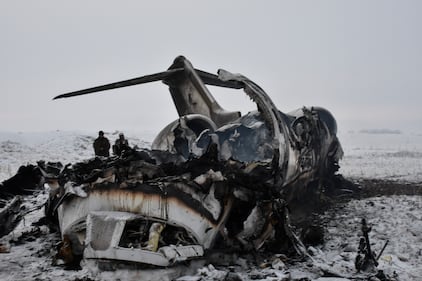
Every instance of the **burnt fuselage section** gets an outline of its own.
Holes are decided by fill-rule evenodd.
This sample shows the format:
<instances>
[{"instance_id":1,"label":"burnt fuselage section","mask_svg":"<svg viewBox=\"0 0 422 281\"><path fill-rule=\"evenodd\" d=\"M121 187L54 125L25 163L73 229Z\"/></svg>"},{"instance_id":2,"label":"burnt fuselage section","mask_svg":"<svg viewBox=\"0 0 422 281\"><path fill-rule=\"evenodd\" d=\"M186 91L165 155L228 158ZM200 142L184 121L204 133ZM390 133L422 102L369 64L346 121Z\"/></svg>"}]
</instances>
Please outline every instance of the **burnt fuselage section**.
<instances>
[{"instance_id":1,"label":"burnt fuselage section","mask_svg":"<svg viewBox=\"0 0 422 281\"><path fill-rule=\"evenodd\" d=\"M137 262L162 266L167 266L176 262L202 256L208 249L236 244L241 247L257 249L270 245L294 248L298 254L307 254L302 244L291 228L287 206L298 202L305 192L317 193L322 191L325 180L336 173L343 152L336 136L337 130L336 121L329 111L318 107L305 107L289 113L282 113L262 89L246 77L220 69L216 75L195 69L187 59L178 56L167 71L62 95L55 98L76 96L121 87L162 80L168 87L180 117L163 129L154 140L151 148L140 151L131 150L117 157L91 159L85 163L78 163L60 172L47 209L51 215L56 215L62 236L71 242L74 254L89 259L105 259ZM224 110L213 97L206 85L210 85L243 90L257 105L257 110L241 116L240 112Z\"/></svg>"}]
</instances>

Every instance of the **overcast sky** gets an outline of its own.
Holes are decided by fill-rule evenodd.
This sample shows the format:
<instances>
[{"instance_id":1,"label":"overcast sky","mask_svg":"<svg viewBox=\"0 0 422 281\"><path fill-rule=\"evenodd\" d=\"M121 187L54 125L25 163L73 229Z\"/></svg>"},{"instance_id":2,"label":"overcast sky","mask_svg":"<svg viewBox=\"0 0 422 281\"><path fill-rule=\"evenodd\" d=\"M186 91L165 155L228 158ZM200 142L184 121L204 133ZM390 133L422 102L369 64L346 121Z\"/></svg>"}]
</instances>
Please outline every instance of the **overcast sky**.
<instances>
[{"instance_id":1,"label":"overcast sky","mask_svg":"<svg viewBox=\"0 0 422 281\"><path fill-rule=\"evenodd\" d=\"M257 83L267 92L282 111L287 112L303 106L316 105L329 109L337 118L339 130L382 128L422 131L422 15L422 1L368 1L280 1L199 1L195 0L163 1L42 1L0 1L0 131L92 130L94 135L100 129L109 131L130 129L157 131L178 117L166 86L160 82L124 88L90 95L52 101L54 96L67 92L127 79L166 70L178 54L187 57L195 67L214 73L220 68L245 75ZM218 92L217 99L224 108L246 112L255 108L241 91Z\"/></svg>"}]
</instances>

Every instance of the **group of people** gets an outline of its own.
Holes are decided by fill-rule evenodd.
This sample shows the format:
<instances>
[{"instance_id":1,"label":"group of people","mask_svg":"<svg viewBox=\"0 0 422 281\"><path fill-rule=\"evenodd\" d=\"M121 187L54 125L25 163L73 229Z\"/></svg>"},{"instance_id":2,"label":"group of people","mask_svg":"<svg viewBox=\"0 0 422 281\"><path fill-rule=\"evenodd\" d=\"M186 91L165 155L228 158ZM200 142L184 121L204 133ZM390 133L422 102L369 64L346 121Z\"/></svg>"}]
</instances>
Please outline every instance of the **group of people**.
<instances>
[{"instance_id":1,"label":"group of people","mask_svg":"<svg viewBox=\"0 0 422 281\"><path fill-rule=\"evenodd\" d=\"M109 140L104 136L104 132L103 131L99 131L98 136L95 140L93 144L95 155L98 156L109 157L110 155L109 151L111 146ZM121 133L120 132L118 140L117 138L112 148L113 154L119 156L121 155L123 151L126 151L131 149L128 143L128 141L125 137L123 133Z\"/></svg>"}]
</instances>

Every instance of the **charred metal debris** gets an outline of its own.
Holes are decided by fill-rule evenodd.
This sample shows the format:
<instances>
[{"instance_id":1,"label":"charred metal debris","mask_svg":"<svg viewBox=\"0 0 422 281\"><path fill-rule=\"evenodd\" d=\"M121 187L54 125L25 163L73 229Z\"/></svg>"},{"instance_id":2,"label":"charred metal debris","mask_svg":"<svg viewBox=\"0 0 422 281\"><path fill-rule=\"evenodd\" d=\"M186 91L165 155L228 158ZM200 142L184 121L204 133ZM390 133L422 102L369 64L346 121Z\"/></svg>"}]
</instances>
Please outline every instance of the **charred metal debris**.
<instances>
[{"instance_id":1,"label":"charred metal debris","mask_svg":"<svg viewBox=\"0 0 422 281\"><path fill-rule=\"evenodd\" d=\"M17 224L26 212L26 211L22 205L23 201L23 196L31 194L42 189L44 181L41 171L38 165L37 166L30 164L28 165L19 167L19 168L16 174L10 178L0 183L0 237L1 237L7 234L15 228Z\"/></svg>"},{"instance_id":2,"label":"charred metal debris","mask_svg":"<svg viewBox=\"0 0 422 281\"><path fill-rule=\"evenodd\" d=\"M371 245L369 237L369 233L371 232L372 228L371 226L368 226L365 217L361 221L362 227L361 225L362 236L359 241L358 254L355 259L355 267L359 273L360 270L364 271L369 270L378 267L378 261L390 241L387 239L383 247L378 255L371 249Z\"/></svg>"},{"instance_id":3,"label":"charred metal debris","mask_svg":"<svg viewBox=\"0 0 422 281\"><path fill-rule=\"evenodd\" d=\"M262 88L244 76L219 69L218 75L195 69L187 59L179 56L167 71L57 96L55 99L75 96L155 81L162 81L168 86L179 117L160 132L153 142L151 149L129 150L119 156L106 158L99 157L50 171L41 169L51 188L51 193L46 206L46 215L54 219L59 228L63 241L59 248L59 258L72 263L80 259L122 261L158 266L169 266L179 262L202 257L215 249L241 251L273 251L301 257L307 257L306 248L297 232L302 229L302 233L312 232L311 213L324 204L326 196L337 192L335 183L342 179L336 174L343 152L337 137L336 121L329 111L319 107L306 107L287 113L280 112ZM240 112L223 110L209 91L207 85L243 90L257 105L257 110L241 116Z\"/></svg>"}]
</instances>

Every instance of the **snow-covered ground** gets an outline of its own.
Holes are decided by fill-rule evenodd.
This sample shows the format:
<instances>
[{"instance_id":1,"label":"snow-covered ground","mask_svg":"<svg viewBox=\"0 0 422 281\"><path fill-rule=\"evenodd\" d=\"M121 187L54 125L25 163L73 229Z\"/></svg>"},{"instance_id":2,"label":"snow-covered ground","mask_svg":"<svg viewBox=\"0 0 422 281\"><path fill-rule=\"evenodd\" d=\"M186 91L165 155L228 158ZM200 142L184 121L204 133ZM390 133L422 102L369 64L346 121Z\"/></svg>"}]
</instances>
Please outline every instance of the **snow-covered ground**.
<instances>
[{"instance_id":1,"label":"snow-covered ground","mask_svg":"<svg viewBox=\"0 0 422 281\"><path fill-rule=\"evenodd\" d=\"M390 241L380 259L379 268L392 277L396 271L397 280L422 280L422 196L384 196L351 201L339 206L325 214L326 227L325 244L311 249L312 259L304 263L286 266L278 255L269 257L267 265L259 267L239 257L230 267L222 268L211 265L204 266L190 276L185 276L180 280L222 280L229 276L243 280L298 280L302 277L306 277L310 280L351 280L359 277L354 268L354 263L359 239L360 221L364 216L373 227L370 237L375 251L379 252L386 240ZM385 179L414 184L422 184L422 134L380 130L360 132L341 132L339 137L345 153L340 172L348 179ZM0 280L115 280L116 276L107 273L95 274L87 269L76 271L69 271L51 265L54 246L58 239L56 234L49 233L47 227L30 225L43 216L42 204L46 198L46 192L42 192L35 197L27 198L25 204L29 213L13 232L1 240L10 252L0 254ZM15 174L20 165L34 164L39 160L74 163L94 156L92 144L97 132L75 132L53 131L38 133L10 133L0 132L0 182ZM132 146L149 147L154 136L152 132L124 132ZM319 277L323 271L350 277L348 279L331 279ZM118 136L118 132L105 132L112 143ZM120 280L129 280L127 275ZM155 280L157 276L150 278Z\"/></svg>"},{"instance_id":2,"label":"snow-covered ground","mask_svg":"<svg viewBox=\"0 0 422 281\"><path fill-rule=\"evenodd\" d=\"M401 133L396 131L392 131L374 130L366 130L364 131L352 131L344 133L340 132L339 138L344 150L344 157L340 163L341 169L341 173L345 176L351 178L361 178L384 179L411 182L422 182L422 133Z\"/></svg>"}]
</instances>

